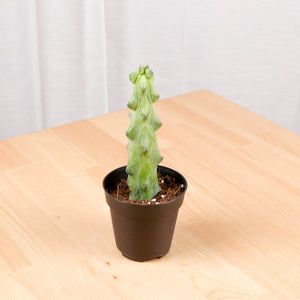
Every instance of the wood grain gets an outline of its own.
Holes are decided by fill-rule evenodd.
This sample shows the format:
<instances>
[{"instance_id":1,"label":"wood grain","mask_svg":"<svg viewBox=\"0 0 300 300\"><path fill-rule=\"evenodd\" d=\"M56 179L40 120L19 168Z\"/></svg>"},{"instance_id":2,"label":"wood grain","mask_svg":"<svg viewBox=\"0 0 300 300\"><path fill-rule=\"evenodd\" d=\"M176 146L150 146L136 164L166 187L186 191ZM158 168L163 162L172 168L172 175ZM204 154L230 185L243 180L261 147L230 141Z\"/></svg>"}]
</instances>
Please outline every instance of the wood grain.
<instances>
[{"instance_id":1,"label":"wood grain","mask_svg":"<svg viewBox=\"0 0 300 300\"><path fill-rule=\"evenodd\" d=\"M184 204L181 208L171 250L165 258L144 263L136 263L122 257L115 246L109 212L101 185L103 177L111 170L127 163L126 138L124 133L129 125L128 110L121 111L10 139L0 142L0 299L244 299L300 299L300 257L300 221L300 137L293 133L206 90L203 90L160 101L156 105L157 114L164 124L158 132L158 142L164 158L163 164L182 172L190 183Z\"/></svg>"}]
</instances>

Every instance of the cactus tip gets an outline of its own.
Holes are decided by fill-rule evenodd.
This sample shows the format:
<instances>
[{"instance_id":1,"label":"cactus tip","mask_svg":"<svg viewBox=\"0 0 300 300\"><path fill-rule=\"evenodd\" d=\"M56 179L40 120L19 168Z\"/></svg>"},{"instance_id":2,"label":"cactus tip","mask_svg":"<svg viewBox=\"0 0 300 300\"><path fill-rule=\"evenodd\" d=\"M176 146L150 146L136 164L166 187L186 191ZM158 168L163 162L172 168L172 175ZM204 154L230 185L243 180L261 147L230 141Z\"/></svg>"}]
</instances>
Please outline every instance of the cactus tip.
<instances>
[{"instance_id":1,"label":"cactus tip","mask_svg":"<svg viewBox=\"0 0 300 300\"><path fill-rule=\"evenodd\" d=\"M138 71L140 75L144 74L145 69L141 64Z\"/></svg>"},{"instance_id":2,"label":"cactus tip","mask_svg":"<svg viewBox=\"0 0 300 300\"><path fill-rule=\"evenodd\" d=\"M129 79L134 85L136 81L138 76L138 72L134 71L133 73L132 71L129 75Z\"/></svg>"},{"instance_id":3,"label":"cactus tip","mask_svg":"<svg viewBox=\"0 0 300 300\"><path fill-rule=\"evenodd\" d=\"M153 77L153 73L151 69L146 69L145 74L148 79L152 78Z\"/></svg>"}]
</instances>

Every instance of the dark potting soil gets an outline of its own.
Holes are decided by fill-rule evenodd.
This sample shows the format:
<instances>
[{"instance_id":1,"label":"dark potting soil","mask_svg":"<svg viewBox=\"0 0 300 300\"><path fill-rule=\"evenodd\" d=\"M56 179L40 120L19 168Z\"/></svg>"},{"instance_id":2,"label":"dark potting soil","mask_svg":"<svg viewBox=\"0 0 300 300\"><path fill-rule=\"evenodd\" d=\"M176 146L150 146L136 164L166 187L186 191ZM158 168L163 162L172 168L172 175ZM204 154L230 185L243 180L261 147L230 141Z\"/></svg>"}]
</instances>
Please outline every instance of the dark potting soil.
<instances>
[{"instance_id":1,"label":"dark potting soil","mask_svg":"<svg viewBox=\"0 0 300 300\"><path fill-rule=\"evenodd\" d=\"M153 199L145 200L129 200L129 196L130 190L127 184L127 179L123 179L110 191L111 195L120 200L126 202L142 205L153 205L166 202L172 200L178 196L182 193L184 189L184 185L179 183L175 182L175 178L168 175L163 177L159 172L158 177L159 183L161 190Z\"/></svg>"}]
</instances>

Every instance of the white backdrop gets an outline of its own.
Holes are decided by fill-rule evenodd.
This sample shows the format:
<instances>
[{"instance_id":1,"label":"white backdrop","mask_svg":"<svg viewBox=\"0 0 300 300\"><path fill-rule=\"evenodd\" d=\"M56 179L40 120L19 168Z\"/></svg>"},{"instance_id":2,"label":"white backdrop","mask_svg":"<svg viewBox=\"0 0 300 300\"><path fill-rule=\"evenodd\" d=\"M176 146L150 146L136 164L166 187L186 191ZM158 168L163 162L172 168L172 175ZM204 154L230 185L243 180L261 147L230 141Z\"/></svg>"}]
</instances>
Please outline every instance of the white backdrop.
<instances>
[{"instance_id":1,"label":"white backdrop","mask_svg":"<svg viewBox=\"0 0 300 300\"><path fill-rule=\"evenodd\" d=\"M81 119L107 112L106 73L106 66L104 20L104 10L103 1L63 0L0 0L0 106L1 110L0 119L0 139L6 138Z\"/></svg>"},{"instance_id":2,"label":"white backdrop","mask_svg":"<svg viewBox=\"0 0 300 300\"><path fill-rule=\"evenodd\" d=\"M155 87L163 98L206 88L295 132L300 133L300 2L296 0L285 1L273 0L244 0L207 0L147 1L121 0L117 1L101 0L0 0L0 139L9 137L125 108L133 87L127 75L141 64L149 64L155 72Z\"/></svg>"}]
</instances>

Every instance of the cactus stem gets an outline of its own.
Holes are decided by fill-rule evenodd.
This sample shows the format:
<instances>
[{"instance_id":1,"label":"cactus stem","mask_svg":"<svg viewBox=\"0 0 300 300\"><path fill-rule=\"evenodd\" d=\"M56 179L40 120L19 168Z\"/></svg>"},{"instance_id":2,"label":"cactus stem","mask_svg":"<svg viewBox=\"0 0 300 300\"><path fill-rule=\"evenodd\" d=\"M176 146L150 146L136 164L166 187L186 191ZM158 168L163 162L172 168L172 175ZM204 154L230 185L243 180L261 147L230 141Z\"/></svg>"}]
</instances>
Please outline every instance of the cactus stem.
<instances>
[{"instance_id":1,"label":"cactus stem","mask_svg":"<svg viewBox=\"0 0 300 300\"><path fill-rule=\"evenodd\" d=\"M133 111L130 114L131 123L126 133L129 139L127 147L128 155L128 164L126 170L128 177L128 183L130 191L130 200L141 200L152 199L160 190L157 175L157 165L161 162L162 158L159 151L157 143L156 131L161 127L161 122L156 115L153 104L159 97L153 86L153 73L148 65L143 66L141 65L138 70L131 73L129 77L130 81L134 83L133 94L127 106Z\"/></svg>"}]
</instances>

